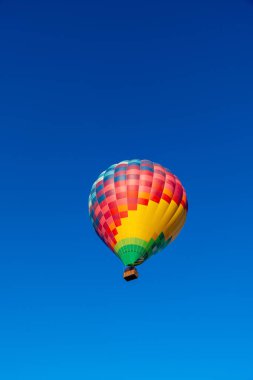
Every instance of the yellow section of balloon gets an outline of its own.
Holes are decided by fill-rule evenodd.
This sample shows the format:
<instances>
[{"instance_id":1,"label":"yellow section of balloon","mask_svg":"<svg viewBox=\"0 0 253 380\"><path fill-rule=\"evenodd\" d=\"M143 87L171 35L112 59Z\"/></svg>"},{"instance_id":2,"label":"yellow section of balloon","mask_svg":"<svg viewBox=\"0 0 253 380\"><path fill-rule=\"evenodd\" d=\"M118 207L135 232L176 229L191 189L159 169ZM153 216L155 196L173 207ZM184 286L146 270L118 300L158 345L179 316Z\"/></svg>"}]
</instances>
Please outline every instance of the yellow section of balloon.
<instances>
[{"instance_id":1,"label":"yellow section of balloon","mask_svg":"<svg viewBox=\"0 0 253 380\"><path fill-rule=\"evenodd\" d=\"M121 219L121 226L117 227L117 235L115 236L117 243L126 238L135 238L144 240L148 243L151 238L156 239L159 234L163 231L165 236L165 240L169 239L171 236L173 241L180 231L185 221L187 212L182 205L178 205L172 200L168 206L167 202L161 199L159 203L150 201L147 206L145 205L138 205L137 210L128 211L128 217Z\"/></svg>"}]
</instances>

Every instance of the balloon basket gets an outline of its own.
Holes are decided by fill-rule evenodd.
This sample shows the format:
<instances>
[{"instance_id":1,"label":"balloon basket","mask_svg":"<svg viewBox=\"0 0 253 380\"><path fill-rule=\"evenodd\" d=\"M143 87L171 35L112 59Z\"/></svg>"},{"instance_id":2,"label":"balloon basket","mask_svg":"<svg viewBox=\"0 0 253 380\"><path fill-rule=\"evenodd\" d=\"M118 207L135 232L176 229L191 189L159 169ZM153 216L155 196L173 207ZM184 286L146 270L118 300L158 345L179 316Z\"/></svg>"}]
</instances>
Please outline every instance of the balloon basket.
<instances>
[{"instance_id":1,"label":"balloon basket","mask_svg":"<svg viewBox=\"0 0 253 380\"><path fill-rule=\"evenodd\" d=\"M126 281L130 281L134 280L138 278L138 272L136 268L134 267L127 267L124 272L123 277Z\"/></svg>"}]
</instances>

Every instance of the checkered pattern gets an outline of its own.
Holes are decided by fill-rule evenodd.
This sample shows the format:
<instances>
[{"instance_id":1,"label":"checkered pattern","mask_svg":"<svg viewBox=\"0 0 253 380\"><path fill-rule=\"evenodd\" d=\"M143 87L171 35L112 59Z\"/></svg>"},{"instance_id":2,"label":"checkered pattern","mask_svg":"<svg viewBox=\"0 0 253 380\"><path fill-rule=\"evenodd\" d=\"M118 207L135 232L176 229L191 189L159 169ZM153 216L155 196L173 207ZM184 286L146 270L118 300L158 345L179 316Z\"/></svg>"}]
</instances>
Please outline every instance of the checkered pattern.
<instances>
[{"instance_id":1,"label":"checkered pattern","mask_svg":"<svg viewBox=\"0 0 253 380\"><path fill-rule=\"evenodd\" d=\"M118 230L121 225L124 218L128 218L129 212L137 210L139 205L148 206L150 202L154 202L158 204L163 199L169 206L172 200L178 205L182 205L186 211L188 207L186 193L179 179L167 169L160 165L147 160L136 160L124 161L109 167L106 171L102 172L93 185L89 197L89 214L94 227L97 233L110 249L114 251L115 245L118 243L117 238ZM160 235L157 248L159 249L165 245L164 239ZM149 254L149 252L144 252L144 256Z\"/></svg>"}]
</instances>

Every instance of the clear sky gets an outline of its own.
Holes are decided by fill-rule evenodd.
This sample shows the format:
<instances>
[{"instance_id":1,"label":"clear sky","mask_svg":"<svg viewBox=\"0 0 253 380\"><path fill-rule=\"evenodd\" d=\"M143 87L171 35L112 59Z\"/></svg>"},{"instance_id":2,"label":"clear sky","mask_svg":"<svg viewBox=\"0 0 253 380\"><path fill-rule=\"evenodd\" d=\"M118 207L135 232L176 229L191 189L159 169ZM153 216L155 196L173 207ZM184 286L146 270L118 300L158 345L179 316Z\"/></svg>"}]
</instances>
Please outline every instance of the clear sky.
<instances>
[{"instance_id":1,"label":"clear sky","mask_svg":"<svg viewBox=\"0 0 253 380\"><path fill-rule=\"evenodd\" d=\"M253 56L253 2L249 0L149 1L27 1L1 0L0 5L0 236L0 380L117 380L122 379L169 380L253 380L253 261L252 226ZM122 280L123 265L96 236L88 218L87 201L90 188L99 173L113 163L132 158L149 159L169 167L183 182L189 197L189 213L186 225L178 239L163 252L141 266L139 280L128 284Z\"/></svg>"}]
</instances>

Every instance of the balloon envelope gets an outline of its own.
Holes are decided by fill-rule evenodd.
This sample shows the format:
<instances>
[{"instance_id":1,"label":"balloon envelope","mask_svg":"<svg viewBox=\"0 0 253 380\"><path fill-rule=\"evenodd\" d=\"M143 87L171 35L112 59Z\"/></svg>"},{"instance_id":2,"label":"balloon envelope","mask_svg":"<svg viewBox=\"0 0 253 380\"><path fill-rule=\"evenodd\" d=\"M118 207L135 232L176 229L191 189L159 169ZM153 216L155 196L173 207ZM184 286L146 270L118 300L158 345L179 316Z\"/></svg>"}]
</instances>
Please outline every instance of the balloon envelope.
<instances>
[{"instance_id":1,"label":"balloon envelope","mask_svg":"<svg viewBox=\"0 0 253 380\"><path fill-rule=\"evenodd\" d=\"M139 160L135 159L121 162L111 166L99 176L93 185L89 197L89 213L94 229L107 246L117 255L124 265L138 265L165 247L174 240L185 223L188 207L186 193L179 179L167 169L160 165L147 160Z\"/></svg>"}]
</instances>

